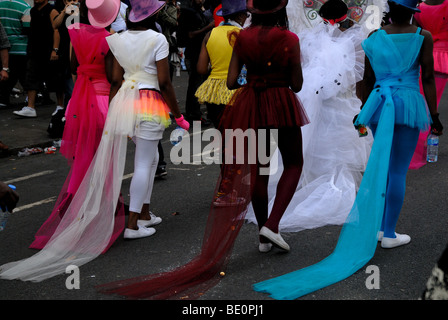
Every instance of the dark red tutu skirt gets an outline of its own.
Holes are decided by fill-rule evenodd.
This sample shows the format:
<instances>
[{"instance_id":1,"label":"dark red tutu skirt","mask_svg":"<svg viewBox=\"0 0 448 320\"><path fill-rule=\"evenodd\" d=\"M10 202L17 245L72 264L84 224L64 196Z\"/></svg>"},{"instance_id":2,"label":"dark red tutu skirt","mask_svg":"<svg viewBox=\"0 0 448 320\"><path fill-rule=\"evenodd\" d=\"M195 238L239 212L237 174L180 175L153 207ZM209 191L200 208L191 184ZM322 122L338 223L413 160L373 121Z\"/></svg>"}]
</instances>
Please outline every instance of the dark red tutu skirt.
<instances>
[{"instance_id":1,"label":"dark red tutu skirt","mask_svg":"<svg viewBox=\"0 0 448 320\"><path fill-rule=\"evenodd\" d=\"M238 93L234 96L229 106L226 107L221 118L220 129L240 129L244 130L250 128L254 129L263 128L274 128L300 126L308 124L309 120L303 107L294 92L290 89L286 87L271 87L261 88L254 84L249 84L240 89Z\"/></svg>"}]
</instances>

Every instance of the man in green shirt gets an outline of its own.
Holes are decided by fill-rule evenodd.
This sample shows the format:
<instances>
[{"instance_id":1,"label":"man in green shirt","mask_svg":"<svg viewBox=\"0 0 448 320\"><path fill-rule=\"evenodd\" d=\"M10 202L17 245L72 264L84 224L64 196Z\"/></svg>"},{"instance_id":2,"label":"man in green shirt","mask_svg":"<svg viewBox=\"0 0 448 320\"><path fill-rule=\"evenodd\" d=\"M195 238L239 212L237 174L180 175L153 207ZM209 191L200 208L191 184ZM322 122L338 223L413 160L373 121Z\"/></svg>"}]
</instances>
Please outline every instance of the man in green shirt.
<instances>
[{"instance_id":1,"label":"man in green shirt","mask_svg":"<svg viewBox=\"0 0 448 320\"><path fill-rule=\"evenodd\" d=\"M9 104L10 93L19 80L22 86L25 80L27 62L27 47L28 39L27 34L30 24L30 12L31 6L23 0L0 0L0 20L5 30L11 45L9 52L9 80L1 83L0 86L0 104Z\"/></svg>"}]
</instances>

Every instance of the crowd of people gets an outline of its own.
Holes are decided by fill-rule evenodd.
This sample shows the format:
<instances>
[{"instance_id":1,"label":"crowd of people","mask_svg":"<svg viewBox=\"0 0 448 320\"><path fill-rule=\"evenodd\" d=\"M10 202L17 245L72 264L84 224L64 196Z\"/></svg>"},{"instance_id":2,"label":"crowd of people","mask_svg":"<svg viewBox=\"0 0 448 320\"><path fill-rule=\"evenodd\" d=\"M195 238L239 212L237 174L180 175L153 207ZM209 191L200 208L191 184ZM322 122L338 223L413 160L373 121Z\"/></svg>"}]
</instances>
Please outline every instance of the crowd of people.
<instances>
[{"instance_id":1,"label":"crowd of people","mask_svg":"<svg viewBox=\"0 0 448 320\"><path fill-rule=\"evenodd\" d=\"M422 158L418 137L444 134L437 109L448 75L448 2L441 0L428 0L420 5L417 0L391 0L384 4L385 15L379 28L369 33L364 24L348 17L349 8L343 0L325 0L319 9L320 23L292 31L304 15L304 6L288 7L288 0L233 0L211 1L206 7L203 0L192 0L182 9L175 1L131 0L127 3L117 0L62 1L53 7L47 0L35 0L32 8L20 0L15 0L24 11L18 22L30 30L18 34L18 49L24 44L23 35L28 34L27 67L20 72L3 63L2 81L20 81L28 93L28 105L14 114L23 117L36 117L35 96L43 85L58 96L56 112L63 111L67 119L62 138L61 152L68 160L71 168L53 211L36 235L31 247L41 250L29 258L0 266L0 278L40 281L64 272L67 265L83 265L105 252L123 232L124 239L150 237L161 220L150 211L153 182L164 156L159 140L172 119L187 131L194 120L208 126L210 120L218 130L266 130L277 135L277 155L281 160L273 175L260 173L272 164L246 161L222 164L200 254L185 265L169 272L134 278L100 286L100 292L135 298L173 298L188 290L193 297L216 283L229 260L235 240L244 221L253 221L259 228L259 252L266 253L276 248L288 252L291 246L281 237L281 231L297 231L329 224L343 225L337 246L330 256L313 266L255 284L254 290L268 293L276 299L294 299L348 277L371 260L379 240L382 248L390 249L410 243L411 236L395 232L404 199L407 173L414 158ZM125 224L121 186L129 136L135 142L134 173L130 188L129 218ZM180 111L172 83L173 73L179 65L179 48L184 48L189 80L184 115ZM18 200L18 194L1 183L0 203L13 209ZM234 145L223 139L223 153L235 156ZM0 28L0 48L13 48L15 41L4 40ZM447 258L441 257L437 270L444 270ZM206 104L208 119L201 113L200 104ZM5 95L16 83L8 83ZM248 73L242 80L242 70Z\"/></svg>"}]
</instances>

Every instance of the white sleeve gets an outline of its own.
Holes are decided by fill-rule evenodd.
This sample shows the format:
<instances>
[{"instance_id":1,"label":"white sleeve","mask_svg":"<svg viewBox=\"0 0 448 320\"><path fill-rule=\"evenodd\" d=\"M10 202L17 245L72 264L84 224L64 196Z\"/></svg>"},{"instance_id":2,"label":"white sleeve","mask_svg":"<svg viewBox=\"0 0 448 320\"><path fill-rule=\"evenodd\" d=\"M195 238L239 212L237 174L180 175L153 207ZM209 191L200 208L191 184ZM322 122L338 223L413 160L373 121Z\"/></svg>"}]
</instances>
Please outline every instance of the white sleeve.
<instances>
[{"instance_id":1,"label":"white sleeve","mask_svg":"<svg viewBox=\"0 0 448 320\"><path fill-rule=\"evenodd\" d=\"M164 35L162 34L158 34L157 39L155 46L155 61L159 61L169 56L169 45Z\"/></svg>"}]
</instances>

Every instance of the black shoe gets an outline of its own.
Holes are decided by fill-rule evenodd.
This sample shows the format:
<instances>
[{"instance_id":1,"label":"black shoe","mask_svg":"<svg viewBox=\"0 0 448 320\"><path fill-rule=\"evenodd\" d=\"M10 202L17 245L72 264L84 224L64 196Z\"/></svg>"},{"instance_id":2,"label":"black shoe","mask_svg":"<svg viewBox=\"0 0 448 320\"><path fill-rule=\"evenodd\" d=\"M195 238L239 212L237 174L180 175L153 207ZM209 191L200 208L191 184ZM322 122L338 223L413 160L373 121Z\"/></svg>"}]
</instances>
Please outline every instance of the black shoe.
<instances>
[{"instance_id":1,"label":"black shoe","mask_svg":"<svg viewBox=\"0 0 448 320\"><path fill-rule=\"evenodd\" d=\"M207 127L211 125L211 121L207 119L202 118L200 119L201 123L201 126L203 126Z\"/></svg>"},{"instance_id":2,"label":"black shoe","mask_svg":"<svg viewBox=\"0 0 448 320\"><path fill-rule=\"evenodd\" d=\"M162 178L162 177L167 175L167 170L166 172L165 166L159 166L156 171L155 176L155 178Z\"/></svg>"}]
</instances>

